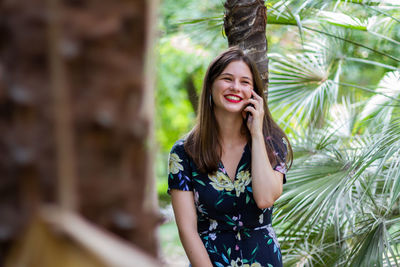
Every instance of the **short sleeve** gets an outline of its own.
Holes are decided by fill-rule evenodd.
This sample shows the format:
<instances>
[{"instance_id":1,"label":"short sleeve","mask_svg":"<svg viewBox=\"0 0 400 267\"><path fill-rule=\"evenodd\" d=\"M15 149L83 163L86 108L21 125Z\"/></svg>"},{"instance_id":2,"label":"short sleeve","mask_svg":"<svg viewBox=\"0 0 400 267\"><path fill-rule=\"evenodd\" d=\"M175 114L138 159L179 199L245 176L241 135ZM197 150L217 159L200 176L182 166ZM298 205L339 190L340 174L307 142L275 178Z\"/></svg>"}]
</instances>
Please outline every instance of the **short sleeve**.
<instances>
[{"instance_id":1,"label":"short sleeve","mask_svg":"<svg viewBox=\"0 0 400 267\"><path fill-rule=\"evenodd\" d=\"M283 174L283 183L286 183L286 175L287 171L286 162L287 151L287 147L286 143L284 139L282 139L282 144L284 145L280 145L280 146L274 143L274 153L277 157L277 163L273 169Z\"/></svg>"},{"instance_id":2,"label":"short sleeve","mask_svg":"<svg viewBox=\"0 0 400 267\"><path fill-rule=\"evenodd\" d=\"M169 155L168 166L168 195L171 189L176 189L184 191L193 191L192 181L191 176L191 168L189 163L189 159L184 149L183 141L179 139L179 141L175 143L171 150Z\"/></svg>"}]
</instances>

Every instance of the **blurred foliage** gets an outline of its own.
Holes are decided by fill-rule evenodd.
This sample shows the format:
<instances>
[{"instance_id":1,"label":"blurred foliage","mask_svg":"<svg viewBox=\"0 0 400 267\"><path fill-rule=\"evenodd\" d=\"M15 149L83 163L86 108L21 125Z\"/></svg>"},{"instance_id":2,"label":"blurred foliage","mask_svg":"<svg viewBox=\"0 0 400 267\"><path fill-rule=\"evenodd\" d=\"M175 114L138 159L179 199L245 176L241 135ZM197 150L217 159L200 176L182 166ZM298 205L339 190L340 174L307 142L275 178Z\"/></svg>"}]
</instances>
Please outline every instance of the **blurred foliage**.
<instances>
[{"instance_id":1,"label":"blurred foliage","mask_svg":"<svg viewBox=\"0 0 400 267\"><path fill-rule=\"evenodd\" d=\"M195 120L195 112L188 98L187 85L187 79L192 79L197 92L201 92L202 80L205 70L206 64L209 60L209 53L200 46L192 44L191 40L185 34L179 33L166 36L160 39L157 48L158 53L157 66L156 103L156 114L155 118L156 128L156 138L158 146L158 151L156 159L156 172L158 183L158 190L162 204L168 202L169 198L166 194L167 160L169 151L174 143L192 128ZM194 56L196 60L193 60Z\"/></svg>"},{"instance_id":2,"label":"blurred foliage","mask_svg":"<svg viewBox=\"0 0 400 267\"><path fill-rule=\"evenodd\" d=\"M202 46L207 48L207 50L215 55L221 50L227 48L227 42L223 36L223 21L222 21L224 10L222 0L206 0L202 1L184 0L165 0L162 5L161 12L160 29L163 31L164 37L178 32L187 34L193 41ZM191 23L196 21L196 24Z\"/></svg>"}]
</instances>

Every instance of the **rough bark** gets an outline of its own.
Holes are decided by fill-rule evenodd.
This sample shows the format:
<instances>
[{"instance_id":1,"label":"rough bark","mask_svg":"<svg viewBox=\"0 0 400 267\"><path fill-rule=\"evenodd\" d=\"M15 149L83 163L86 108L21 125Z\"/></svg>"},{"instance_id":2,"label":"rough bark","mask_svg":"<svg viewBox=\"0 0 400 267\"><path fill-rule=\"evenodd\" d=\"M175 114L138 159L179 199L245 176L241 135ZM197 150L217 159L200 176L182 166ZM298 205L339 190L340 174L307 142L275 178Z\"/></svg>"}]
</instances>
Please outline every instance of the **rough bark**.
<instances>
[{"instance_id":1,"label":"rough bark","mask_svg":"<svg viewBox=\"0 0 400 267\"><path fill-rule=\"evenodd\" d=\"M84 0L65 0L60 2L57 20L59 24L58 33L54 36L50 25L55 18L48 1L41 0L0 1L0 174L0 260L0 264L6 250L29 219L30 214L42 203L56 203L64 189L57 191L57 180L63 173L67 179L76 176L76 198L72 197L70 207L75 208L89 220L132 242L154 256L158 253L154 230L159 219L151 205L143 205L148 199L148 180L151 176L151 132L152 122L146 97L146 84L144 72L150 1L142 0L120 0L106 1ZM58 86L64 87L71 101L60 105L54 101L53 89ZM57 137L56 131L60 129L58 112L61 108L67 118L66 128L60 132L71 131L71 137ZM59 140L68 142L65 150L60 152ZM55 72L54 66L60 66L61 79ZM70 165L62 158L65 153L69 154Z\"/></svg>"},{"instance_id":2,"label":"rough bark","mask_svg":"<svg viewBox=\"0 0 400 267\"><path fill-rule=\"evenodd\" d=\"M267 11L263 0L227 0L225 3L225 14L224 23L225 33L228 39L229 46L239 46L256 64L263 80L265 89L267 91L268 79L268 67L266 29L267 19Z\"/></svg>"},{"instance_id":3,"label":"rough bark","mask_svg":"<svg viewBox=\"0 0 400 267\"><path fill-rule=\"evenodd\" d=\"M185 82L185 86L188 96L188 98L195 113L197 114L197 110L199 98L197 93L193 78L193 74L189 74L186 79Z\"/></svg>"}]
</instances>

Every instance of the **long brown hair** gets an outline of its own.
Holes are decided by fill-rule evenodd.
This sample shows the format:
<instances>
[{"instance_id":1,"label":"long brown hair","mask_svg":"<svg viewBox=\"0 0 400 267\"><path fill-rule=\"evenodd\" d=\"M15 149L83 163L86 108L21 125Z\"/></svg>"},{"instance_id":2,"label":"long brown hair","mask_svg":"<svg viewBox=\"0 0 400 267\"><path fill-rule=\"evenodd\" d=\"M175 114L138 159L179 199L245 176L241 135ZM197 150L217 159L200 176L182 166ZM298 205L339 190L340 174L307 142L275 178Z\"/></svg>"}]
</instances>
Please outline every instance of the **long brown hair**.
<instances>
[{"instance_id":1,"label":"long brown hair","mask_svg":"<svg viewBox=\"0 0 400 267\"><path fill-rule=\"evenodd\" d=\"M244 53L243 51L236 47L232 47L219 55L211 62L207 70L203 83L203 88L198 107L197 118L195 126L189 133L184 143L185 150L194 161L197 166L199 171L206 173L213 173L217 170L222 154L222 148L219 138L219 127L214 112L214 105L211 94L212 86L214 81L231 62L236 61L243 61L250 68L253 78L254 91L264 99L264 112L263 133L268 156L272 166L284 160L280 158L273 152L278 149L282 152L287 150L285 164L290 166L292 161L292 150L287 137L280 127L273 121L271 114L268 108L267 101L263 91L263 84L256 66ZM251 136L247 126L243 123L243 130L249 143L251 142ZM286 147L282 140L286 141Z\"/></svg>"}]
</instances>

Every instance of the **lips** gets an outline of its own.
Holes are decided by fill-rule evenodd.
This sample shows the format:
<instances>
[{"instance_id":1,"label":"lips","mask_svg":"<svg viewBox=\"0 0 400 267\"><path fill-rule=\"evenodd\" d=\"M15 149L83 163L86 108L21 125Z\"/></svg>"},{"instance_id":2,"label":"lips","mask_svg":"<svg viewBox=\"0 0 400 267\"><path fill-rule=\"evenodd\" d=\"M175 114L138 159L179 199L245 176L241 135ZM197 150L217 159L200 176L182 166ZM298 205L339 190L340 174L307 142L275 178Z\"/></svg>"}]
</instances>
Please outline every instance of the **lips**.
<instances>
[{"instance_id":1,"label":"lips","mask_svg":"<svg viewBox=\"0 0 400 267\"><path fill-rule=\"evenodd\" d=\"M230 94L224 96L227 101L234 103L238 103L243 100L242 99L242 98L236 95Z\"/></svg>"}]
</instances>

